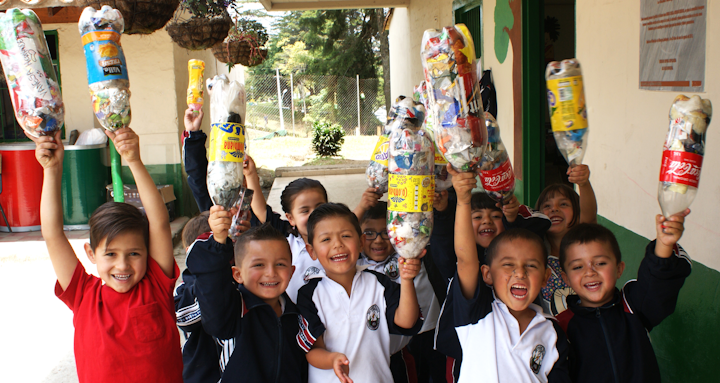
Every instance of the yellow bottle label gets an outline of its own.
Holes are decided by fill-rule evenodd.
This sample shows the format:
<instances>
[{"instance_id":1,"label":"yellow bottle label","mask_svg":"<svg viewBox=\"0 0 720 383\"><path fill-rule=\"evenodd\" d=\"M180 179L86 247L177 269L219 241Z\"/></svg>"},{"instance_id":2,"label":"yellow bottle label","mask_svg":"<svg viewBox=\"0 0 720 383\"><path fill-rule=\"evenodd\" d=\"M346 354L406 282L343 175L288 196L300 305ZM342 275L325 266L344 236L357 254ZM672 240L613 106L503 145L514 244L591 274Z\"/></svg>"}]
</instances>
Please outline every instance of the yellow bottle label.
<instances>
[{"instance_id":1,"label":"yellow bottle label","mask_svg":"<svg viewBox=\"0 0 720 383\"><path fill-rule=\"evenodd\" d=\"M402 175L390 174L388 184L388 210L404 212L423 212L432 211L435 188L434 180L434 176L416 175Z\"/></svg>"},{"instance_id":2,"label":"yellow bottle label","mask_svg":"<svg viewBox=\"0 0 720 383\"><path fill-rule=\"evenodd\" d=\"M382 134L379 138L375 148L371 157L371 160L380 164L386 167L388 166L389 150L389 138Z\"/></svg>"},{"instance_id":3,"label":"yellow bottle label","mask_svg":"<svg viewBox=\"0 0 720 383\"><path fill-rule=\"evenodd\" d=\"M205 63L201 60L192 59L188 61L189 81L187 93L187 102L188 106L193 106L198 109L203 106L204 100L204 73Z\"/></svg>"},{"instance_id":4,"label":"yellow bottle label","mask_svg":"<svg viewBox=\"0 0 720 383\"><path fill-rule=\"evenodd\" d=\"M435 165L447 165L448 163L447 159L446 159L442 153L438 148L436 143L434 142L433 141L435 151L434 154L434 159Z\"/></svg>"},{"instance_id":5,"label":"yellow bottle label","mask_svg":"<svg viewBox=\"0 0 720 383\"><path fill-rule=\"evenodd\" d=\"M213 123L208 151L209 151L209 161L242 162L244 158L245 144L245 129L244 125L237 123L227 122L225 123Z\"/></svg>"},{"instance_id":6,"label":"yellow bottle label","mask_svg":"<svg viewBox=\"0 0 720 383\"><path fill-rule=\"evenodd\" d=\"M568 78L549 80L547 81L548 95L548 101L550 109L550 117L553 131L566 131L583 129L588 127L587 115L582 76L573 76Z\"/></svg>"}]
</instances>

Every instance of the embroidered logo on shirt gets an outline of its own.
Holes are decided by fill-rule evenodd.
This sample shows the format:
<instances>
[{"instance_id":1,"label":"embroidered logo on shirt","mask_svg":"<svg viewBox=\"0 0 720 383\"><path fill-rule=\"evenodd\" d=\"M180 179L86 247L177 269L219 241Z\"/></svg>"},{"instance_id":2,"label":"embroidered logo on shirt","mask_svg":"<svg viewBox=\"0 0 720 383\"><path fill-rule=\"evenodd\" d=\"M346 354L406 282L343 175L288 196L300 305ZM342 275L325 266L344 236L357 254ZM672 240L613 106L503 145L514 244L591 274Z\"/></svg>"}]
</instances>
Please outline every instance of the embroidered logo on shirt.
<instances>
[{"instance_id":1,"label":"embroidered logo on shirt","mask_svg":"<svg viewBox=\"0 0 720 383\"><path fill-rule=\"evenodd\" d=\"M367 319L367 327L371 330L375 331L379 328L380 316L380 311L379 307L374 303L368 310L366 315Z\"/></svg>"},{"instance_id":2,"label":"embroidered logo on shirt","mask_svg":"<svg viewBox=\"0 0 720 383\"><path fill-rule=\"evenodd\" d=\"M320 271L317 267L313 266L312 266L307 269L306 270L303 276L303 280L306 284L308 282L310 278L320 273Z\"/></svg>"},{"instance_id":3,"label":"embroidered logo on shirt","mask_svg":"<svg viewBox=\"0 0 720 383\"><path fill-rule=\"evenodd\" d=\"M545 354L545 347L540 344L535 347L532 353L530 363L530 367L534 374L538 374L540 370Z\"/></svg>"},{"instance_id":4,"label":"embroidered logo on shirt","mask_svg":"<svg viewBox=\"0 0 720 383\"><path fill-rule=\"evenodd\" d=\"M398 261L397 257L394 257L385 265L384 270L385 275L391 279L395 279L398 278L399 274L399 270Z\"/></svg>"}]
</instances>

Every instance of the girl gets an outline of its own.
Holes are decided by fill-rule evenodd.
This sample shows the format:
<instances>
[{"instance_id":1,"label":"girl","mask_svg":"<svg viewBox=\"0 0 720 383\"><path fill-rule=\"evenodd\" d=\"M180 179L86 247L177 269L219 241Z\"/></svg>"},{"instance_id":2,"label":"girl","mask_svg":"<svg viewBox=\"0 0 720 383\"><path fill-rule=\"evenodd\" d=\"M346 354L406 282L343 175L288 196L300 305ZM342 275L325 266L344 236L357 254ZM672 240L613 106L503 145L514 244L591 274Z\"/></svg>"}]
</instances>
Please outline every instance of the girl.
<instances>
[{"instance_id":1,"label":"girl","mask_svg":"<svg viewBox=\"0 0 720 383\"><path fill-rule=\"evenodd\" d=\"M307 282L309 278L323 271L323 268L319 261L312 259L306 249L307 237L307 221L310 215L318 206L328 202L327 193L321 183L316 180L305 178L301 178L290 182L281 194L281 206L288 220L283 220L280 215L272 211L271 207L266 205L265 211L257 209L253 202L253 212L258 220L262 223L269 221L272 226L283 233L288 233L287 238L292 254L292 263L295 269L286 291L292 301L296 302L298 290Z\"/></svg>"},{"instance_id":2,"label":"girl","mask_svg":"<svg viewBox=\"0 0 720 383\"><path fill-rule=\"evenodd\" d=\"M568 180L578 186L578 193L565 184L554 184L545 188L538 198L535 209L548 216L552 224L545 237L549 251L548 264L551 270L551 276L546 285L541 291L542 303L545 312L556 316L567 308L566 297L575 292L562 280L560 263L558 258L560 242L567 231L578 223L597 223L597 205L593 189L589 181L590 172L587 165L576 165L568 169Z\"/></svg>"}]
</instances>

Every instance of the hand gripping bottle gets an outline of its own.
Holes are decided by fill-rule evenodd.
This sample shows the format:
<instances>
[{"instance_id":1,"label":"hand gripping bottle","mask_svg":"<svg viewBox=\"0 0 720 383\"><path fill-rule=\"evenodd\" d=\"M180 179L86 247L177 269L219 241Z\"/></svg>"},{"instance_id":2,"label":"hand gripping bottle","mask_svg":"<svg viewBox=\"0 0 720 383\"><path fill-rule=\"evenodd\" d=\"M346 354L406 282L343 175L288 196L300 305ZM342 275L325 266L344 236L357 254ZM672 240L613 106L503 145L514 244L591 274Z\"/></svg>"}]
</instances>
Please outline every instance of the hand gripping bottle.
<instances>
[{"instance_id":1,"label":"hand gripping bottle","mask_svg":"<svg viewBox=\"0 0 720 383\"><path fill-rule=\"evenodd\" d=\"M568 59L561 62L552 62L547 65L546 74L546 80L549 111L553 133L558 149L570 166L581 164L587 147L587 135L588 131L587 108L585 100L582 74L579 62L575 59Z\"/></svg>"},{"instance_id":2,"label":"hand gripping bottle","mask_svg":"<svg viewBox=\"0 0 720 383\"><path fill-rule=\"evenodd\" d=\"M515 185L515 179L511 163L505 147L500 136L500 132L499 127L495 119L489 112L485 112L485 117L488 134L488 146L484 153L481 164L479 166L477 171L484 189L489 196L496 201L505 203L513 196Z\"/></svg>"},{"instance_id":3,"label":"hand gripping bottle","mask_svg":"<svg viewBox=\"0 0 720 383\"><path fill-rule=\"evenodd\" d=\"M681 212L690 206L697 193L705 147L706 132L712 116L712 105L710 101L696 96L689 98L683 95L678 95L675 99L670 109L669 118L669 129L664 146L658 188L658 200L664 216L668 218L673 215Z\"/></svg>"},{"instance_id":4,"label":"hand gripping bottle","mask_svg":"<svg viewBox=\"0 0 720 383\"><path fill-rule=\"evenodd\" d=\"M388 235L393 246L399 255L406 258L417 258L429 241L433 226L434 168L434 148L431 140L421 127L424 119L424 108L421 104L413 105L412 99L401 100L401 106L397 111L397 116L392 125L390 136L388 168L389 172L387 225Z\"/></svg>"},{"instance_id":5,"label":"hand gripping bottle","mask_svg":"<svg viewBox=\"0 0 720 383\"><path fill-rule=\"evenodd\" d=\"M205 64L203 60L190 59L188 63L189 81L187 93L187 104L190 109L196 112L202 108L204 101L204 72Z\"/></svg>"},{"instance_id":6,"label":"hand gripping bottle","mask_svg":"<svg viewBox=\"0 0 720 383\"><path fill-rule=\"evenodd\" d=\"M431 111L437 147L450 164L459 171L471 171L480 161L487 142L487 134L483 118L483 110L476 70L476 62L473 39L464 24L459 24L453 27L446 27L441 30L425 30L421 46L421 54Z\"/></svg>"},{"instance_id":7,"label":"hand gripping bottle","mask_svg":"<svg viewBox=\"0 0 720 383\"><path fill-rule=\"evenodd\" d=\"M17 121L24 131L33 136L52 135L55 131L60 130L64 120L64 108L57 77L54 69L42 26L37 16L32 10L12 8L5 13L0 13L0 59Z\"/></svg>"},{"instance_id":8,"label":"hand gripping bottle","mask_svg":"<svg viewBox=\"0 0 720 383\"><path fill-rule=\"evenodd\" d=\"M129 83L127 68L123 50L120 44L120 39L124 29L124 20L122 15L119 11L104 4L99 11L87 6L83 11L78 22L78 27L80 32L85 53L89 87L94 112L101 126L111 132L129 126L131 119L131 113Z\"/></svg>"},{"instance_id":9,"label":"hand gripping bottle","mask_svg":"<svg viewBox=\"0 0 720 383\"><path fill-rule=\"evenodd\" d=\"M448 173L447 168L448 162L438 148L434 136L432 110L429 106L429 101L427 95L427 89L425 81L422 81L414 90L413 97L414 101L422 103L426 111L425 121L422 128L427 132L434 145L435 159L434 175L435 185L435 192L441 192L448 189L452 186L452 176Z\"/></svg>"}]
</instances>

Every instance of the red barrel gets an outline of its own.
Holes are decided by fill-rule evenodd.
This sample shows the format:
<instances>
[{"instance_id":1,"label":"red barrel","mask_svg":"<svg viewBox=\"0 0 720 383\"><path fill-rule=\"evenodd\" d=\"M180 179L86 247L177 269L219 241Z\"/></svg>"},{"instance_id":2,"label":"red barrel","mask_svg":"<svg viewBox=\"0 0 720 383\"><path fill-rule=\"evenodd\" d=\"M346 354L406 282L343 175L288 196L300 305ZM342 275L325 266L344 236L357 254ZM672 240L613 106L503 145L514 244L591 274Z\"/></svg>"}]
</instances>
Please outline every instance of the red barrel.
<instances>
[{"instance_id":1,"label":"red barrel","mask_svg":"<svg viewBox=\"0 0 720 383\"><path fill-rule=\"evenodd\" d=\"M35 158L35 143L4 144L0 145L0 154L2 158L2 168L0 176L2 177L2 193L0 193L0 202L6 214L9 224L13 231L35 231L40 230L40 203L43 180L43 169ZM4 221L0 217L0 231L9 231Z\"/></svg>"}]
</instances>

